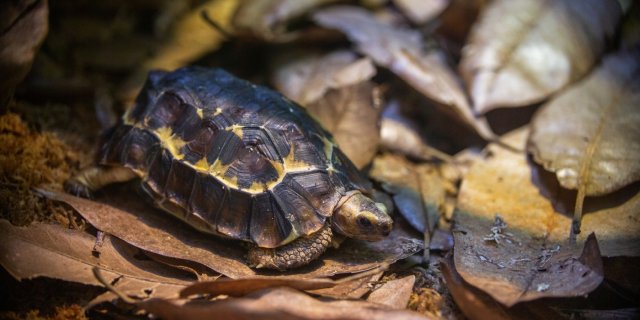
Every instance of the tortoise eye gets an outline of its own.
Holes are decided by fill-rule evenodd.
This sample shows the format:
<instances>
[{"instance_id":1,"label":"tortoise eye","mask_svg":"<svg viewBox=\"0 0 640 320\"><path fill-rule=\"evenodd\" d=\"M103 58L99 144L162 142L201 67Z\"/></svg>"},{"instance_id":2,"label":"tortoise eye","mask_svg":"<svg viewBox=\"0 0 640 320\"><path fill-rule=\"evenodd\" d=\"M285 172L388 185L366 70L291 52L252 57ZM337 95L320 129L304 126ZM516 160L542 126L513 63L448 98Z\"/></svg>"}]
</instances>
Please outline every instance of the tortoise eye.
<instances>
[{"instance_id":1,"label":"tortoise eye","mask_svg":"<svg viewBox=\"0 0 640 320\"><path fill-rule=\"evenodd\" d=\"M357 223L361 226L367 228L371 227L372 225L371 221L368 218L364 217L360 217L357 219Z\"/></svg>"}]
</instances>

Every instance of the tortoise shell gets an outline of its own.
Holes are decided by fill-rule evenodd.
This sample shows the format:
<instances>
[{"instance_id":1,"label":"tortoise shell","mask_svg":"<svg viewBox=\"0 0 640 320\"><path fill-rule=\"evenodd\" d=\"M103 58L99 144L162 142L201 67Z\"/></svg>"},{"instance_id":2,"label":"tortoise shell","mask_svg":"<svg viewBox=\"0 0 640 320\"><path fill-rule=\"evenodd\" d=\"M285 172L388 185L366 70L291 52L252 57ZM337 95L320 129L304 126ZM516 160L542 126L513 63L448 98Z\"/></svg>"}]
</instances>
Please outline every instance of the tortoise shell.
<instances>
[{"instance_id":1,"label":"tortoise shell","mask_svg":"<svg viewBox=\"0 0 640 320\"><path fill-rule=\"evenodd\" d=\"M348 191L359 190L368 193L369 183L334 143L331 135L307 114L305 110L275 91L244 81L220 69L185 67L170 73L158 72L152 73L132 109L128 111L107 137L99 155L100 164L126 166L140 176L142 187L158 206L202 231L226 237L252 242L261 247L274 248L315 232L322 228L331 216L340 198Z\"/></svg>"}]
</instances>

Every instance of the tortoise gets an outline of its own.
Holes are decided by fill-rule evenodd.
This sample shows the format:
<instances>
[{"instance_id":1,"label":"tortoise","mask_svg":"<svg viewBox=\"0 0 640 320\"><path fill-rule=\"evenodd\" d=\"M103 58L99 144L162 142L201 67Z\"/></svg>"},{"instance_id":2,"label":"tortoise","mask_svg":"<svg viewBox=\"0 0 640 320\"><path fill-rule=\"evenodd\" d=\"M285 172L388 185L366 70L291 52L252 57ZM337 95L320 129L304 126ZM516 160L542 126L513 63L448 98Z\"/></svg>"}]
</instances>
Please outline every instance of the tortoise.
<instances>
[{"instance_id":1,"label":"tortoise","mask_svg":"<svg viewBox=\"0 0 640 320\"><path fill-rule=\"evenodd\" d=\"M221 69L191 66L178 69L172 72L152 71L132 108L105 135L94 166L84 169L66 182L67 192L87 197L94 191L108 184L139 179L142 188L156 206L203 232L250 243L247 257L250 267L284 270L307 264L322 255L331 244L335 232L344 236L371 241L380 240L391 232L392 222L384 205L371 199L371 184L336 145L331 135L306 113L304 109L277 92L240 79Z\"/></svg>"}]
</instances>

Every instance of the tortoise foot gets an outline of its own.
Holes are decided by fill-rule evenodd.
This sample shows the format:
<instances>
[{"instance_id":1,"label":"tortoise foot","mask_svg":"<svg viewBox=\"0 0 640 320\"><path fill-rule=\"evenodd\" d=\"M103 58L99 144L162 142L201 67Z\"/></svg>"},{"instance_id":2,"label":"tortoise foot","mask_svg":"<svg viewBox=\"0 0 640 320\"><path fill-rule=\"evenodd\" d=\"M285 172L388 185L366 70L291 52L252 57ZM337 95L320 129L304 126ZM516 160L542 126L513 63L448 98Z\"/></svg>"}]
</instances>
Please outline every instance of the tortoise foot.
<instances>
[{"instance_id":1,"label":"tortoise foot","mask_svg":"<svg viewBox=\"0 0 640 320\"><path fill-rule=\"evenodd\" d=\"M79 197L91 199L93 198L93 194L89 187L77 180L73 178L67 180L64 185L64 190L68 193Z\"/></svg>"},{"instance_id":2,"label":"tortoise foot","mask_svg":"<svg viewBox=\"0 0 640 320\"><path fill-rule=\"evenodd\" d=\"M286 245L276 248L261 248L256 246L249 250L247 258L251 267L260 268L276 269L281 271L299 267L307 264L316 259L323 254L332 243L333 234L330 226L326 225L321 229L313 234L298 239Z\"/></svg>"}]
</instances>

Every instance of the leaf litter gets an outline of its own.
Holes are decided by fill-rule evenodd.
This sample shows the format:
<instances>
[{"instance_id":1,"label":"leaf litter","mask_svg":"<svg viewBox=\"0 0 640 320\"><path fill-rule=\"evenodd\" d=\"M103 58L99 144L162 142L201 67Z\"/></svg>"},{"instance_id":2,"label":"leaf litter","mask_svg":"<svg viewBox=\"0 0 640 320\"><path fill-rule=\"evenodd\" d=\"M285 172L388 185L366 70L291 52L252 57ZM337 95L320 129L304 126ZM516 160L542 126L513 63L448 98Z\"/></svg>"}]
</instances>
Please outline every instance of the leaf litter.
<instances>
[{"instance_id":1,"label":"leaf litter","mask_svg":"<svg viewBox=\"0 0 640 320\"><path fill-rule=\"evenodd\" d=\"M377 319L428 319L418 313L408 310L396 310L383 306L359 300L346 300L316 299L294 289L282 287L259 290L241 298L216 300L211 302L205 301L172 301L161 299L151 299L134 303L141 308L156 316L165 319L206 319L214 317L240 319Z\"/></svg>"},{"instance_id":2,"label":"leaf litter","mask_svg":"<svg viewBox=\"0 0 640 320\"><path fill-rule=\"evenodd\" d=\"M553 204L559 200L557 191L548 192L536 181L540 179L534 165L528 162L526 154L507 150L495 145L489 145L489 158L474 163L463 180L458 198L458 207L454 216L455 258L456 269L467 282L487 292L495 299L508 306L542 296L578 295L593 290L602 279L600 252L606 256L621 254L626 255L637 255L638 227L637 195L624 197L622 203L608 200L593 204L585 218L584 229L578 238L578 245L572 244L568 237L570 218L563 212L557 211ZM525 128L507 135L505 139L512 145L524 145L529 131ZM601 248L589 243L587 235L594 233Z\"/></svg>"},{"instance_id":3,"label":"leaf litter","mask_svg":"<svg viewBox=\"0 0 640 320\"><path fill-rule=\"evenodd\" d=\"M379 139L379 120L382 107L380 102L379 91L376 85L369 81L376 73L375 68L369 58L358 58L352 51L340 50L321 55L310 53L302 53L284 54L274 62L276 71L272 78L275 86L288 97L304 106L311 116L319 122L330 132L341 149L358 168L362 168L370 163L378 149Z\"/></svg>"},{"instance_id":4,"label":"leaf litter","mask_svg":"<svg viewBox=\"0 0 640 320\"><path fill-rule=\"evenodd\" d=\"M463 51L463 56L460 65L460 71L469 89L475 112L482 114L499 107L520 107L538 102L583 76L591 69L605 49L608 41L612 38L622 13L617 1L605 2L594 0L576 2L571 0L549 1L525 0L502 0L491 2L480 16Z\"/></svg>"},{"instance_id":5,"label":"leaf litter","mask_svg":"<svg viewBox=\"0 0 640 320\"><path fill-rule=\"evenodd\" d=\"M477 142L470 141L478 138L465 128L456 127L450 122L451 119L440 115L444 111L454 115L454 118L464 121L490 141L495 137L490 129L482 133L485 118L477 117L471 111L463 88L457 76L448 65L460 57L459 49L478 9L486 7L484 2L476 1L461 6L460 1L452 1L447 10L436 18L437 13L432 12L432 20L425 24L402 8L412 1L368 1L360 4L370 10L361 10L360 14L370 20L363 24L366 28L351 26L362 22L357 17L340 21L346 30L342 30L364 56L363 58L347 50L344 41L337 32L311 25L309 20L316 20L316 15L334 10L353 15L353 7L333 6L322 1L273 1L266 7L267 1L206 1L198 4L174 2L172 4L163 4L162 7L130 1L128 10L114 12L121 9L119 4L103 3L98 12L93 8L89 10L80 5L80 10L67 4L53 6L52 16L64 21L62 29L55 22L52 25L53 35L47 41L47 49L40 58L37 58L34 75L27 78L25 88L22 89L21 99L27 96L42 100L59 99L59 97L78 99L74 97L78 88L65 86L76 86L67 80L62 86L51 87L51 75L57 78L83 79L84 83L79 94L96 94L95 100L83 102L65 117L75 118L81 110L94 103L103 104L102 99L109 96L114 84L120 83L123 73L135 65L142 66L174 49L170 43L188 43L171 59L167 60L165 66L189 64L198 59L197 63L225 67L234 71L241 70L240 75L258 82L269 77L262 74L265 66L261 55L254 52L264 52L268 57L272 52L293 51L308 45L323 49L308 62L312 65L317 57L324 58L338 52L348 52L344 64L333 65L335 72L320 72L331 67L330 65L316 66L315 70L302 75L308 78L309 73L316 77L312 85L292 77L286 86L296 89L296 85L303 85L303 90L311 94L304 98L310 100L309 105L319 105L318 112L334 112L332 104L340 104L337 114L353 108L354 105L366 106L372 102L375 102L382 96L375 91L384 93L384 98L403 99L412 95L421 96L421 100L415 100L413 108L425 111L411 117L417 124L416 128L407 127L406 123L393 122L396 139L388 139L389 136L382 135L382 146L387 150L393 150L414 159L432 161L434 156L446 162L439 165L440 177L446 180L446 197L441 212L440 227L447 228L455 204L450 196L457 194L457 182L463 178L465 188L459 197L468 201L466 203L459 203L466 208L475 207L477 212L483 211L477 208L489 208L478 222L480 230L473 231L478 240L473 243L474 249L483 246L501 248L528 244L524 229L550 230L548 234L527 231L526 235L538 234L531 239L545 243L536 247L539 255L534 258L553 266L554 261L563 259L564 250L572 252L568 256L569 265L576 267L575 272L583 270L580 264L594 266L592 258L580 257L580 248L584 246L587 234L595 230L602 256L638 255L638 218L633 214L638 212L638 185L633 183L607 195L585 198L584 232L578 236L577 246L573 250L565 242L568 217L575 203L575 192L564 189L555 181L556 178L531 162L523 161L528 166L530 181L514 179L517 181L505 193L500 184L512 175L503 175L500 170L488 172L488 177L482 177L489 187L501 189L488 198L481 194L495 191L469 182L478 177L477 164L492 161L496 145L486 150L481 156L473 156L470 162L474 164L469 168L462 160L464 157L458 155L452 158L447 154L437 155L436 149L429 149L431 144L452 154ZM300 271L301 273L274 277L275 274L256 274L232 280L211 270L202 263L187 259L175 258L143 250L131 245L115 236L98 231L98 238L88 233L79 232L71 235L83 234L89 238L83 240L83 253L98 254L89 250L105 251L95 244L104 236L103 246L113 246L124 250L122 256L132 261L145 261L139 266L150 264L149 272L162 267L182 274L181 277L198 278L200 281L220 280L227 285L238 285L234 280L244 284L237 287L247 291L244 297L215 296L214 304L223 303L227 305L213 307L202 296L191 300L171 299L170 300L155 300L156 305L163 308L156 309L157 312L168 312L167 315L184 316L181 311L188 311L190 315L210 315L208 312L219 307L217 310L228 310L236 304L247 306L241 314L236 307L236 316L244 316L248 312L253 316L262 315L263 316L313 317L324 318L354 316L345 311L333 310L334 313L314 309L291 311L289 306L268 305L268 300L262 300L263 305L267 305L261 314L250 307L259 297L275 298L274 292L288 292L280 295L293 297L287 303L309 299L314 302L336 302L326 298L311 298L313 296L360 299L374 288L378 295L386 295L380 290L397 282L399 275L393 274L382 277L382 273L375 269L370 258L380 251L378 249L363 253L360 247L352 245L350 240L340 250L345 249L344 259L339 262L357 269L363 263L374 268L360 278L350 279L339 273L345 268L329 268L320 278L308 278L306 274L323 268L317 265ZM448 295L432 258L428 270L411 264L420 260L414 256L391 270L398 270L398 268L411 268L412 272L416 276L408 307L431 317L461 317L453 304L447 306ZM36 185L30 185L24 188L31 198L26 195L17 197L29 203L42 203L32 209L63 217L54 219L71 226L71 221L76 221L79 229L89 226L88 231L94 230L89 224L76 217L68 205L39 197L28 190ZM519 303L507 311L510 316L521 317L532 313L537 315L546 314L549 319L558 313L547 313L550 304L565 315L590 315L588 308L582 311L576 310L562 300L545 300L539 303ZM509 212L518 210L505 209L503 198L513 197L529 206L532 212L546 212L545 218L554 217L551 221L544 218L516 219ZM286 284L289 281L304 283L318 281L331 282L332 288L308 290L307 293L276 287L263 288L262 291L254 291L272 280L271 285ZM127 277L119 277L115 283L120 293L128 292L137 297L148 297L158 292L145 292L145 284L138 286ZM546 282L551 282L541 278L540 283L532 284L528 298L535 298L535 293L545 297L563 291ZM351 130L344 131L352 135L366 136L378 128L376 121L366 120L366 131L360 125L346 125L357 116L343 123L344 127ZM603 12L582 12L588 18L584 30L610 35L610 31L596 30L602 27L602 19L593 19ZM246 10L245 7L255 6L247 21L249 28L236 28L233 20L235 8ZM416 314L388 313L389 310L375 304L373 317L381 317L382 314L403 319ZM45 110L46 114L58 112L45 106L30 112L35 116L27 119L39 124ZM401 217L395 217L399 227L398 234L401 237L412 238L406 234L413 234ZM513 261L486 255L482 263L506 266ZM118 202L119 191L105 190L100 199L102 201ZM144 38L139 26L152 22L154 38ZM115 300L116 293L109 291L95 298L93 303ZM76 30L82 35L68 39L59 36L60 30ZM421 7L414 7L413 13L427 14L421 10L433 2L442 4L444 1L417 2ZM375 30L371 39L376 41L358 41L357 33L367 34L366 31ZM402 45L404 34L415 33L417 41ZM66 63L67 56L77 57L73 59L75 68L71 73L62 63ZM367 42L381 48L380 52L370 53L360 47L366 46ZM239 247L230 251L236 251L240 269L245 251ZM522 310L515 310L527 305L546 306L546 308L526 309L529 313L521 313ZM204 26L208 29L189 30L183 27L180 32L180 25ZM115 18L102 17L102 9L113 10ZM73 41L89 43L91 50L80 49ZM432 183L425 184L428 192L442 190L438 183L433 183L437 187L431 188ZM477 310L464 310L467 317L473 318L480 314ZM242 32L249 30L263 40L250 39ZM150 59L143 59L154 48L160 48L160 54L153 55ZM391 299L390 293L383 303L390 303L394 300L402 306L404 299ZM341 302L350 306L352 312L360 310L349 300ZM283 66L266 66L277 75ZM464 221L460 210L456 211L455 222ZM364 155L362 165L366 165L374 155ZM571 284L561 295L580 294L571 291ZM395 244L381 251L390 252L399 249ZM138 20L137 15L150 13L149 19ZM378 142L371 143L370 153L375 154ZM409 212L420 206L398 206ZM402 139L408 132L415 138L409 142ZM46 93L46 90L63 89L61 94ZM409 286L405 285L398 296L405 296ZM392 58L391 62L378 59L386 54ZM156 241L158 251L165 251L167 248L162 248L161 241ZM220 10L201 10L202 8L218 8L217 6L226 6ZM14 189L4 188L5 194L14 194ZM444 50L426 48L440 44ZM372 67L372 62L392 72ZM64 263L67 259L57 259L51 264ZM411 163L413 168L426 165L424 163ZM380 104L380 109L388 108L394 104ZM195 232L187 227L183 234L193 234ZM381 133L385 133L385 123L383 118ZM174 220L162 224L181 224ZM434 103L440 108L440 112L431 107ZM520 97L517 93L512 96L515 102ZM101 29L101 23L107 22L108 27ZM306 60L299 60L302 70ZM391 73L394 73L407 83L403 83ZM504 132L499 125L494 127L497 131ZM142 221L153 221L154 218L142 218ZM431 132L441 133L441 135L432 137ZM210 53L221 48L221 51L210 56ZM474 196L484 200L470 201ZM332 308L333 305L324 304L323 308ZM494 125L495 116L488 117ZM360 88L365 86L373 87L374 90ZM437 28L433 38L429 33ZM168 238L169 243L181 243ZM406 272L394 271L406 277ZM398 169L389 165L390 172ZM413 248L419 243L406 244ZM595 281L590 273L587 280ZM121 35L132 34L121 40ZM189 41L200 41L188 46ZM440 247L447 248L445 240ZM63 52L58 49L69 45ZM193 254L204 248L197 247ZM507 35L514 30L505 29ZM428 132L428 145L424 133ZM222 258L234 260L230 255ZM271 43L256 43L256 41L266 41ZM114 48L124 49L114 53ZM210 37L206 39L198 40L198 37ZM117 223L113 229L121 229ZM132 240L139 241L144 235ZM92 20L88 25L83 20ZM133 85L132 95L137 89ZM364 140L359 140L360 144L366 144ZM537 193L531 192L533 185ZM150 206L142 202L139 206ZM456 237L461 235L454 229ZM434 241L428 245L433 249ZM404 10L405 18L399 12ZM201 19L205 13L208 19ZM290 310L283 316L283 310ZM306 316L306 310L313 315ZM615 14L607 18L615 19ZM170 44L163 49L162 44ZM53 188L62 181L55 182ZM629 273L629 265L624 272ZM77 163L71 165L72 171ZM587 55L594 53L586 50ZM14 151L11 147L7 154ZM620 48L628 44L619 44ZM414 198L420 202L420 196ZM505 210L493 210L499 207ZM98 85L100 90L93 90ZM85 147L76 149L89 150ZM434 78L428 76L433 72ZM91 18L99 18L98 22ZM321 6L327 9L317 9ZM128 194L133 199L135 195ZM154 212L155 215L164 215ZM20 244L29 247L29 244ZM524 260L515 262L524 263ZM516 255L514 261L519 259Z\"/></svg>"},{"instance_id":6,"label":"leaf litter","mask_svg":"<svg viewBox=\"0 0 640 320\"><path fill-rule=\"evenodd\" d=\"M640 46L632 49L609 55L604 58L601 66L583 80L556 97L538 111L533 119L528 148L535 161L556 174L558 180L564 188L578 190L576 203L573 233L579 233L584 197L608 194L640 180L640 100Z\"/></svg>"},{"instance_id":7,"label":"leaf litter","mask_svg":"<svg viewBox=\"0 0 640 320\"><path fill-rule=\"evenodd\" d=\"M91 270L95 266L103 269L105 277L120 290L128 295L140 297L168 297L177 296L179 291L192 281L182 273L155 262L136 258L136 249L117 239L109 237L102 243L99 255L94 252L95 237L82 231L66 229L58 225L35 223L27 227L12 226L7 220L0 220L0 243L1 248L0 264L17 279L29 279L42 276L97 286L101 284L95 278ZM99 297L93 300L97 303L105 300Z\"/></svg>"},{"instance_id":8,"label":"leaf litter","mask_svg":"<svg viewBox=\"0 0 640 320\"><path fill-rule=\"evenodd\" d=\"M484 139L492 139L495 137L485 118L476 118L472 113L463 89L455 75L443 61L438 52L433 51L425 52L421 36L417 31L401 29L376 20L374 16L362 8L343 6L337 6L316 11L312 17L319 24L328 28L336 28L345 33L356 45L359 51L368 56L378 64L388 68L424 95L444 106L443 110L453 115L476 130Z\"/></svg>"},{"instance_id":9,"label":"leaf litter","mask_svg":"<svg viewBox=\"0 0 640 320\"><path fill-rule=\"evenodd\" d=\"M156 254L197 262L231 278L240 278L259 274L276 274L303 275L307 277L329 277L337 274L354 273L375 269L384 263L391 263L409 256L422 249L422 241L408 237L397 228L384 240L372 243L350 239L337 250L329 250L320 260L307 266L284 273L251 269L245 263L246 250L237 243L200 233L184 223L177 223L176 219L152 207L128 191L125 184L118 190L113 187L106 197L100 199L102 203L76 197L67 194L41 190L39 192L52 199L63 202L71 206L90 223L98 229L115 236L134 246Z\"/></svg>"}]
</instances>

